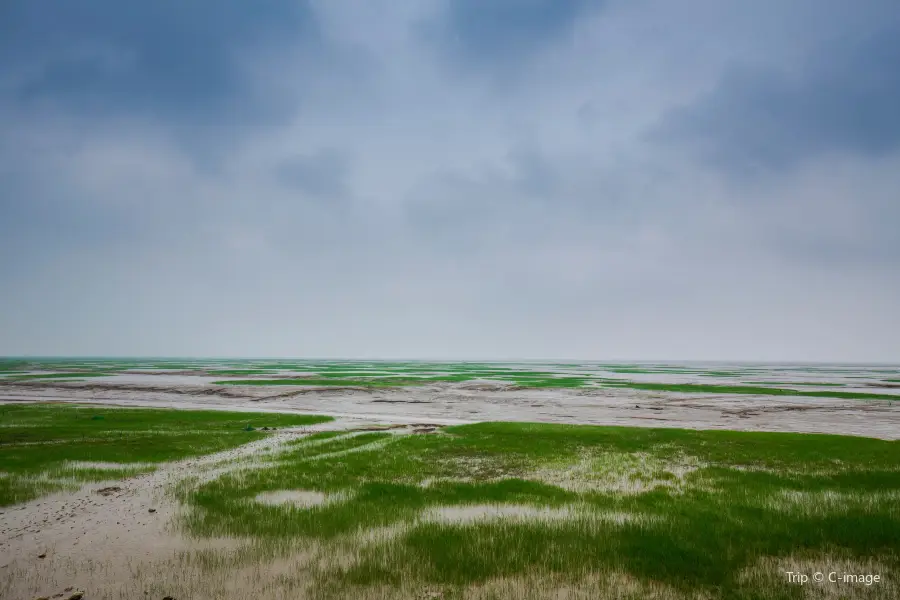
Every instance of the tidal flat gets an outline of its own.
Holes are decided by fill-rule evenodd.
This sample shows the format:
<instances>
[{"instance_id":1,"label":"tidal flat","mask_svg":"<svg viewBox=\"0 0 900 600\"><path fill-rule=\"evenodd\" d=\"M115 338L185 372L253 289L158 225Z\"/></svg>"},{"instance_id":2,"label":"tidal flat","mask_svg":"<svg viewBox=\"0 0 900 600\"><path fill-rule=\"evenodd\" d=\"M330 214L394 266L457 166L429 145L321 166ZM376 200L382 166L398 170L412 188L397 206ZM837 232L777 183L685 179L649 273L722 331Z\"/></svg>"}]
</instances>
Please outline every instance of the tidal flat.
<instances>
[{"instance_id":1,"label":"tidal flat","mask_svg":"<svg viewBox=\"0 0 900 600\"><path fill-rule=\"evenodd\" d=\"M265 598L897 598L900 567L900 415L890 387L875 388L898 373L891 367L715 365L591 365L250 361L19 360L6 362L0 393L0 597L30 599L84 592L84 598L217 598L248 595ZM808 390L883 395L889 398L806 395ZM16 375L59 375L95 373L81 381ZM815 582L814 573L834 574L838 581ZM757 389L797 390L797 394L767 394ZM287 385L244 382L289 379Z\"/></svg>"}]
</instances>

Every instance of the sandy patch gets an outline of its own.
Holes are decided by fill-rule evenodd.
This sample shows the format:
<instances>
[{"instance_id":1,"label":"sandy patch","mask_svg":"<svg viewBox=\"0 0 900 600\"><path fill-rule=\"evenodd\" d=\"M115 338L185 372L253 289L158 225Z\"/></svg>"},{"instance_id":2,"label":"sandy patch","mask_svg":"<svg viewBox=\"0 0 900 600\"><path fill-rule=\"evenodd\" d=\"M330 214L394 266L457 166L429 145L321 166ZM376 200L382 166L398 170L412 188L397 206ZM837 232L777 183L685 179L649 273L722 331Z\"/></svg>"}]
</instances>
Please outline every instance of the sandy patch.
<instances>
[{"instance_id":1,"label":"sandy patch","mask_svg":"<svg viewBox=\"0 0 900 600\"><path fill-rule=\"evenodd\" d=\"M72 469L76 470L85 469L108 470L136 470L156 467L156 463L122 463L94 461L68 461L63 464L63 469Z\"/></svg>"},{"instance_id":2,"label":"sandy patch","mask_svg":"<svg viewBox=\"0 0 900 600\"><path fill-rule=\"evenodd\" d=\"M120 599L142 597L145 589L158 590L162 598L174 589L197 591L205 586L216 590L216 580L201 569L176 569L180 556L200 550L240 547L244 542L236 540L189 539L177 533L177 523L183 510L172 494L174 487L186 481L200 481L225 472L223 465L242 465L262 454L274 452L296 436L295 432L279 430L276 434L221 453L158 465L156 471L114 481L74 485L77 491L55 493L21 505L0 508L0 598L18 598L51 597L69 587L84 590L91 599ZM240 576L242 581L258 581L259 564ZM202 592L180 596L195 598L207 597ZM163 589L168 584L175 588Z\"/></svg>"},{"instance_id":3,"label":"sandy patch","mask_svg":"<svg viewBox=\"0 0 900 600\"><path fill-rule=\"evenodd\" d=\"M650 515L630 513L618 511L600 511L587 506L567 505L560 507L544 507L521 504L498 503L489 504L446 505L429 508L421 512L414 523L426 523L430 522L454 525L465 525L496 521L515 523L538 523L545 524L577 521L584 521L599 524L607 524L620 525L628 523L648 523L660 520Z\"/></svg>"},{"instance_id":4,"label":"sandy patch","mask_svg":"<svg viewBox=\"0 0 900 600\"><path fill-rule=\"evenodd\" d=\"M521 600L541 600L548 599L563 600L630 599L653 600L704 600L709 597L699 593L687 594L671 587L657 582L644 581L622 571L613 571L605 573L597 573L573 580L547 574L515 577L496 578L466 588L460 596L466 600L490 600L502 598Z\"/></svg>"},{"instance_id":5,"label":"sandy patch","mask_svg":"<svg viewBox=\"0 0 900 600\"><path fill-rule=\"evenodd\" d=\"M89 402L109 405L325 414L382 423L433 423L448 424L483 421L517 421L730 430L814 432L895 439L900 438L900 393L896 402L851 400L832 398L762 396L735 394L679 393L625 389L479 389L470 389L467 383L419 387L355 390L217 386L200 376L184 376L183 380L167 376L152 376L152 386L114 377L103 382L89 381L62 384L52 381L2 382L0 400Z\"/></svg>"},{"instance_id":6,"label":"sandy patch","mask_svg":"<svg viewBox=\"0 0 900 600\"><path fill-rule=\"evenodd\" d=\"M265 505L274 506L311 507L325 504L327 500L326 494L320 492L300 490L279 490L281 491L264 492L258 495L254 498L255 502Z\"/></svg>"},{"instance_id":7,"label":"sandy patch","mask_svg":"<svg viewBox=\"0 0 900 600\"><path fill-rule=\"evenodd\" d=\"M500 520L517 521L545 521L566 520L572 518L578 511L571 507L554 508L512 504L480 504L478 505L462 505L440 506L424 510L420 517L420 521L453 524L467 524L486 521Z\"/></svg>"},{"instance_id":8,"label":"sandy patch","mask_svg":"<svg viewBox=\"0 0 900 600\"><path fill-rule=\"evenodd\" d=\"M526 477L571 491L582 492L590 491L611 492L622 494L641 494L660 488L665 488L676 493L683 491L688 475L706 466L697 457L676 455L666 459L646 453L598 452L584 452L576 462L566 465L555 464L540 468Z\"/></svg>"},{"instance_id":9,"label":"sandy patch","mask_svg":"<svg viewBox=\"0 0 900 600\"><path fill-rule=\"evenodd\" d=\"M453 484L470 483L474 481L472 478L454 477L439 477L437 478L426 478L416 483L417 486L426 489L436 485L447 483L448 484Z\"/></svg>"},{"instance_id":10,"label":"sandy patch","mask_svg":"<svg viewBox=\"0 0 900 600\"><path fill-rule=\"evenodd\" d=\"M493 578L482 583L466 586L459 590L414 580L404 581L398 586L351 587L332 593L329 597L353 598L360 600L394 600L407 599L440 600L444 598L459 598L463 600L599 600L709 600L710 596L700 593L686 593L657 582L645 581L622 571L593 573L579 578L567 578L545 573L528 575Z\"/></svg>"},{"instance_id":11,"label":"sandy patch","mask_svg":"<svg viewBox=\"0 0 900 600\"><path fill-rule=\"evenodd\" d=\"M286 506L298 508L307 508L348 501L352 496L349 492L344 492L328 494L316 491L302 490L279 490L260 493L254 499L255 502L269 506Z\"/></svg>"}]
</instances>

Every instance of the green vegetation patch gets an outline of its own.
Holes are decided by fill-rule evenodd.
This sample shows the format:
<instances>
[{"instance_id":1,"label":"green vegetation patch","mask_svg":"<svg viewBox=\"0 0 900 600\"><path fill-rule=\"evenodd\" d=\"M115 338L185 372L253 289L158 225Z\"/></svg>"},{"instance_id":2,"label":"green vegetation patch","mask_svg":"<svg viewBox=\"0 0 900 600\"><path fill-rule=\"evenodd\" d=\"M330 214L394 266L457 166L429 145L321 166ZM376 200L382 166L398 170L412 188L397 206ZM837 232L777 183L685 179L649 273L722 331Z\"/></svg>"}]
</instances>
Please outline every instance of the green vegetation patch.
<instances>
[{"instance_id":1,"label":"green vegetation patch","mask_svg":"<svg viewBox=\"0 0 900 600\"><path fill-rule=\"evenodd\" d=\"M420 378L348 379L313 377L305 377L303 378L263 379L229 380L217 381L213 384L226 385L280 386L290 385L295 386L318 386L363 387L388 387L408 385L422 385L435 380Z\"/></svg>"},{"instance_id":2,"label":"green vegetation patch","mask_svg":"<svg viewBox=\"0 0 900 600\"><path fill-rule=\"evenodd\" d=\"M788 386L814 387L846 387L846 383L826 382L795 382L773 381L755 381L747 383L749 384L757 385Z\"/></svg>"},{"instance_id":3,"label":"green vegetation patch","mask_svg":"<svg viewBox=\"0 0 900 600\"><path fill-rule=\"evenodd\" d=\"M229 449L266 435L255 431L244 431L245 427L308 425L328 421L329 417L302 415L144 409L111 409L58 404L7 404L0 407L0 506L21 502L69 485L73 481L104 480L148 470L148 463L157 463ZM90 463L110 463L122 465L119 469L91 469ZM86 468L72 468L73 463L85 463Z\"/></svg>"},{"instance_id":4,"label":"green vegetation patch","mask_svg":"<svg viewBox=\"0 0 900 600\"><path fill-rule=\"evenodd\" d=\"M822 390L801 390L782 388L742 385L721 385L688 383L674 384L664 383L634 382L628 381L617 385L621 387L644 390L689 393L743 394L780 396L798 396L869 400L900 400L900 395Z\"/></svg>"},{"instance_id":5,"label":"green vegetation patch","mask_svg":"<svg viewBox=\"0 0 900 600\"><path fill-rule=\"evenodd\" d=\"M823 562L838 558L852 565L874 561L892 571L900 567L900 442L837 436L504 423L448 427L430 435L332 434L300 441L263 468L245 470L183 492L183 500L199 509L186 514L183 524L192 535L251 537L273 547L311 538L346 550L355 559L328 566L317 577L320 597L367 597L360 589L378 590L393 586L438 587L449 595L497 580L531 577L573 585L596 573L622 573L641 585L664 585L677 597L794 598L777 567L801 560ZM258 498L302 493L322 500L312 504L264 504ZM768 579L756 575L767 560L777 572Z\"/></svg>"}]
</instances>

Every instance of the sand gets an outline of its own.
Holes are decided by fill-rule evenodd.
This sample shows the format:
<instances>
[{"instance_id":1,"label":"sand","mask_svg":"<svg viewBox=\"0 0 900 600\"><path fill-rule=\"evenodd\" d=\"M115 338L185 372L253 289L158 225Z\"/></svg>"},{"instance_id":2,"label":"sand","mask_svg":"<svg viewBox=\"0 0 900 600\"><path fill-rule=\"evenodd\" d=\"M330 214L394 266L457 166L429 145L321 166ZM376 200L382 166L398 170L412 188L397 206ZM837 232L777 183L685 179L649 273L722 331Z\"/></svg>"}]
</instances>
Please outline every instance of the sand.
<instances>
[{"instance_id":1,"label":"sand","mask_svg":"<svg viewBox=\"0 0 900 600\"><path fill-rule=\"evenodd\" d=\"M215 386L199 376L190 384L184 376L156 376L152 385L112 380L100 383L92 381L62 383L53 381L3 382L0 386L0 401L72 401L124 406L213 409L243 411L327 414L367 423L428 423L443 425L496 420L559 423L785 432L830 433L900 440L900 402L868 401L792 396L771 396L668 393L625 389L510 389L506 386L465 383L386 389L232 386Z\"/></svg>"},{"instance_id":2,"label":"sand","mask_svg":"<svg viewBox=\"0 0 900 600\"><path fill-rule=\"evenodd\" d=\"M338 420L325 424L284 429L238 448L207 456L162 464L155 472L120 480L87 484L78 491L53 494L19 505L0 508L0 598L68 597L74 591L85 590L89 599L143 597L142 585L164 585L166 565L178 564L178 553L203 549L237 548L246 541L229 539L199 540L185 538L177 532L176 522L181 508L171 494L172 487L186 476L209 480L241 465L241 461L269 453L299 436L323 430L353 428L357 423L351 420ZM312 493L283 494L295 502L299 496L311 505ZM337 501L341 498L322 498L327 501Z\"/></svg>"}]
</instances>

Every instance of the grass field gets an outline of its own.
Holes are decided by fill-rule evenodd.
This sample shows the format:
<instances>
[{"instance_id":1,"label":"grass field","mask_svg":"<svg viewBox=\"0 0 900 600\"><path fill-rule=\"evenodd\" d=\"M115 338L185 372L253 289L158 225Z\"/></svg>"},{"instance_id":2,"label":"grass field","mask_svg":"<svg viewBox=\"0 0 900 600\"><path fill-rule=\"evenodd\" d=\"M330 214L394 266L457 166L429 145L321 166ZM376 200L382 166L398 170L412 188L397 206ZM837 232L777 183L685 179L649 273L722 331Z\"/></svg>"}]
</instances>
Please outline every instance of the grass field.
<instances>
[{"instance_id":1,"label":"grass field","mask_svg":"<svg viewBox=\"0 0 900 600\"><path fill-rule=\"evenodd\" d=\"M320 437L295 446L266 465L227 476L185 493L182 500L196 508L183 524L194 535L251 537L260 541L256 553L245 556L249 560L286 553L296 540L315 540L323 550L319 566L311 569L320 597L367 597L376 590L440 589L441 597L463 597L478 588L517 589L564 586L605 595L611 580L635 597L794 598L798 591L785 584L783 571L794 564L878 566L888 578L900 567L900 443L821 435L768 434L495 423L445 428L436 434L399 436L382 433ZM317 505L272 505L255 499L291 492L316 495Z\"/></svg>"},{"instance_id":2,"label":"grass field","mask_svg":"<svg viewBox=\"0 0 900 600\"><path fill-rule=\"evenodd\" d=\"M187 411L140 409L107 409L51 404L29 404L25 405L0 405L0 506L26 501L45 493L77 487L78 482L112 479L150 470L157 463L229 449L263 436L260 431L246 431L245 427L304 425L327 421L327 417L296 415L229 413L210 411ZM91 469L91 463L120 464L120 468Z\"/></svg>"},{"instance_id":3,"label":"grass field","mask_svg":"<svg viewBox=\"0 0 900 600\"><path fill-rule=\"evenodd\" d=\"M859 392L853 392L829 390L801 390L763 386L741 385L684 384L648 383L628 382L615 385L632 389L686 393L735 394L744 394L770 396L798 396L849 399L864 400L900 400L900 395Z\"/></svg>"},{"instance_id":4,"label":"grass field","mask_svg":"<svg viewBox=\"0 0 900 600\"><path fill-rule=\"evenodd\" d=\"M900 443L858 437L514 423L483 423L398 433L393 431L330 431L290 439L275 452L239 461L214 479L200 480L186 472L171 492L187 509L176 522L192 539L242 539L240 547L182 552L169 565L166 583L177 598L235 593L228 582L234 573L251 573L256 586L241 591L272 598L724 598L729 599L896 598L900 581ZM0 406L0 504L11 504L97 478L126 477L164 462L229 449L269 434L247 428L313 424L328 418L297 415L99 408L45 404ZM878 585L851 585L829 590L788 584L786 571L880 574ZM121 464L119 471L79 469L76 465L103 461Z\"/></svg>"}]
</instances>

